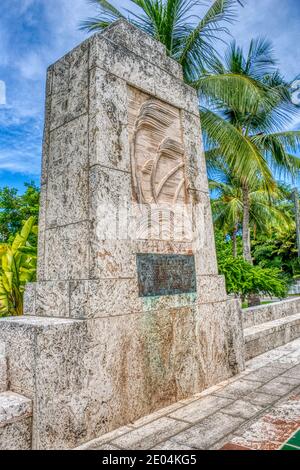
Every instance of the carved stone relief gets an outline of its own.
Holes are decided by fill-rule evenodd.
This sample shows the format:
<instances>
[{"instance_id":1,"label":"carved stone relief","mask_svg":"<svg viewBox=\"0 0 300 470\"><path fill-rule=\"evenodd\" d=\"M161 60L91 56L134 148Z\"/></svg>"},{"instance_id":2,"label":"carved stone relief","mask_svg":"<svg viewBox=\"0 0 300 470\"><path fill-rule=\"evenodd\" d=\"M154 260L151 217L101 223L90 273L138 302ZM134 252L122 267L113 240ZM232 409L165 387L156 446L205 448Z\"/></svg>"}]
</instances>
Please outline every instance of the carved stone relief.
<instances>
[{"instance_id":1,"label":"carved stone relief","mask_svg":"<svg viewBox=\"0 0 300 470\"><path fill-rule=\"evenodd\" d=\"M134 200L140 205L139 209L142 214L140 218L140 238L178 239L182 241L186 238L180 225L174 221L178 215L178 208L184 208L188 201L186 188L185 165L185 158L183 144L180 111L172 106L159 100L149 96L136 89L129 87L129 130L131 154L131 163L133 194ZM149 222L149 210L151 214L151 221ZM145 236L147 230L151 232Z\"/></svg>"}]
</instances>

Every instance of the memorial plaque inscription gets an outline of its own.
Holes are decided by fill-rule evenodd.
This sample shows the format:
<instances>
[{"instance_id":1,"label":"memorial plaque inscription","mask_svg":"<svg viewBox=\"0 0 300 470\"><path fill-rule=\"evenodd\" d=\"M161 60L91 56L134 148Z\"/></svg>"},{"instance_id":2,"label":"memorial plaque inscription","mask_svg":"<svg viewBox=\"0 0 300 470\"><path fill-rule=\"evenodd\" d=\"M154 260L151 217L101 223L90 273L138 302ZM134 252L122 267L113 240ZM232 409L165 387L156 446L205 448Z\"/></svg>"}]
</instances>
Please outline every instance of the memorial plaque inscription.
<instances>
[{"instance_id":1,"label":"memorial plaque inscription","mask_svg":"<svg viewBox=\"0 0 300 470\"><path fill-rule=\"evenodd\" d=\"M174 254L170 255L158 254L137 254L137 264L139 291L139 297L171 295L196 292L196 279L195 260L193 255L178 255Z\"/></svg>"}]
</instances>

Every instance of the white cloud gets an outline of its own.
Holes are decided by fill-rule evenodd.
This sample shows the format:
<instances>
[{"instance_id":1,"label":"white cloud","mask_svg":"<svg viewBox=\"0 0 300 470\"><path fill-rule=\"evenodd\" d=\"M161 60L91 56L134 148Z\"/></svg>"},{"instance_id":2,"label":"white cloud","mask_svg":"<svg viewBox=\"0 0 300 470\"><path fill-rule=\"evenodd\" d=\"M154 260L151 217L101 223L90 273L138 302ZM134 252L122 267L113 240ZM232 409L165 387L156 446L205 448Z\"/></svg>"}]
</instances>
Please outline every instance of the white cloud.
<instances>
[{"instance_id":1,"label":"white cloud","mask_svg":"<svg viewBox=\"0 0 300 470\"><path fill-rule=\"evenodd\" d=\"M16 147L3 149L0 153L0 169L6 169L37 174L39 170L39 156L41 148L40 142L43 117L45 76L47 67L87 37L86 32L79 31L79 25L81 21L96 14L96 9L86 0L4 0L4 8L0 20L0 80L5 80L7 89L7 105L0 108L0 127L7 129L18 126L25 129L33 119L37 126L32 127L32 144L21 134L16 137ZM274 42L277 56L281 58L281 67L291 78L300 72L300 58L299 15L295 13L297 6L295 0L248 0L246 8L240 10L239 22L231 27L232 34L244 45L248 45L250 38L260 35L269 36ZM120 8L133 8L133 4L128 0L112 0L113 4ZM300 126L297 118L292 125ZM21 30L26 26L26 34Z\"/></svg>"},{"instance_id":2,"label":"white cloud","mask_svg":"<svg viewBox=\"0 0 300 470\"><path fill-rule=\"evenodd\" d=\"M30 175L39 175L40 171L40 163L39 150L40 150L38 145L30 145L25 148L11 149L4 150L0 150L0 171L6 170L18 173L22 173Z\"/></svg>"},{"instance_id":3,"label":"white cloud","mask_svg":"<svg viewBox=\"0 0 300 470\"><path fill-rule=\"evenodd\" d=\"M18 67L20 74L24 79L33 80L40 80L44 79L45 73L45 62L42 56L35 52L30 52L29 54L18 61L16 65Z\"/></svg>"}]
</instances>

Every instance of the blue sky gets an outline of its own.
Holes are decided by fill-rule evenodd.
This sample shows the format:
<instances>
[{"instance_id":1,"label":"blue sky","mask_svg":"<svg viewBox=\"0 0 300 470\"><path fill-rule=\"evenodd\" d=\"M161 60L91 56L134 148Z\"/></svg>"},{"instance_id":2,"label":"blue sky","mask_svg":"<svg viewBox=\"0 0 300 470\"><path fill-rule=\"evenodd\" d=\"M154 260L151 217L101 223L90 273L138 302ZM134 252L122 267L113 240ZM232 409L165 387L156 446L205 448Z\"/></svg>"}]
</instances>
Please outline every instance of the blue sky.
<instances>
[{"instance_id":1,"label":"blue sky","mask_svg":"<svg viewBox=\"0 0 300 470\"><path fill-rule=\"evenodd\" d=\"M6 105L0 105L0 186L7 185L22 188L25 181L34 181L39 184L43 121L45 76L46 68L69 50L86 38L86 34L78 29L79 21L95 15L95 8L86 0L2 0L0 24L0 80L5 81L7 96ZM300 0L247 0L246 8L239 8L238 21L230 27L232 36L241 44L246 46L252 37L267 36L273 41L282 72L291 80L300 74ZM131 1L115 0L113 4L119 7L130 7ZM300 117L292 124L296 128L300 128Z\"/></svg>"}]
</instances>

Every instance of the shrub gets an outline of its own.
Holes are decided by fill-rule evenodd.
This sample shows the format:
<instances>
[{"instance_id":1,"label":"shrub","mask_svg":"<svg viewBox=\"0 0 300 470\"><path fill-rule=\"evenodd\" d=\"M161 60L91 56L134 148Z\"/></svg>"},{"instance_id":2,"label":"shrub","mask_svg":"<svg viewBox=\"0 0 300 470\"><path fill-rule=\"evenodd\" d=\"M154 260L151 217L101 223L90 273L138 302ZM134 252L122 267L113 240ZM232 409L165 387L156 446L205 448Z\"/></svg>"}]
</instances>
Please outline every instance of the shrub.
<instances>
[{"instance_id":1,"label":"shrub","mask_svg":"<svg viewBox=\"0 0 300 470\"><path fill-rule=\"evenodd\" d=\"M236 258L229 256L219 259L219 272L225 276L226 282L227 293L239 295L244 298L249 295L253 294L274 296L279 298L283 298L287 296L288 288L288 281L283 275L280 269L276 268L263 268L259 266L253 266L242 258Z\"/></svg>"},{"instance_id":2,"label":"shrub","mask_svg":"<svg viewBox=\"0 0 300 470\"><path fill-rule=\"evenodd\" d=\"M37 251L36 242L37 228L34 217L30 217L24 225L20 233L15 236L12 244L0 244L0 317L9 315L16 316L23 314L23 296L26 283L35 280L36 271Z\"/></svg>"}]
</instances>

